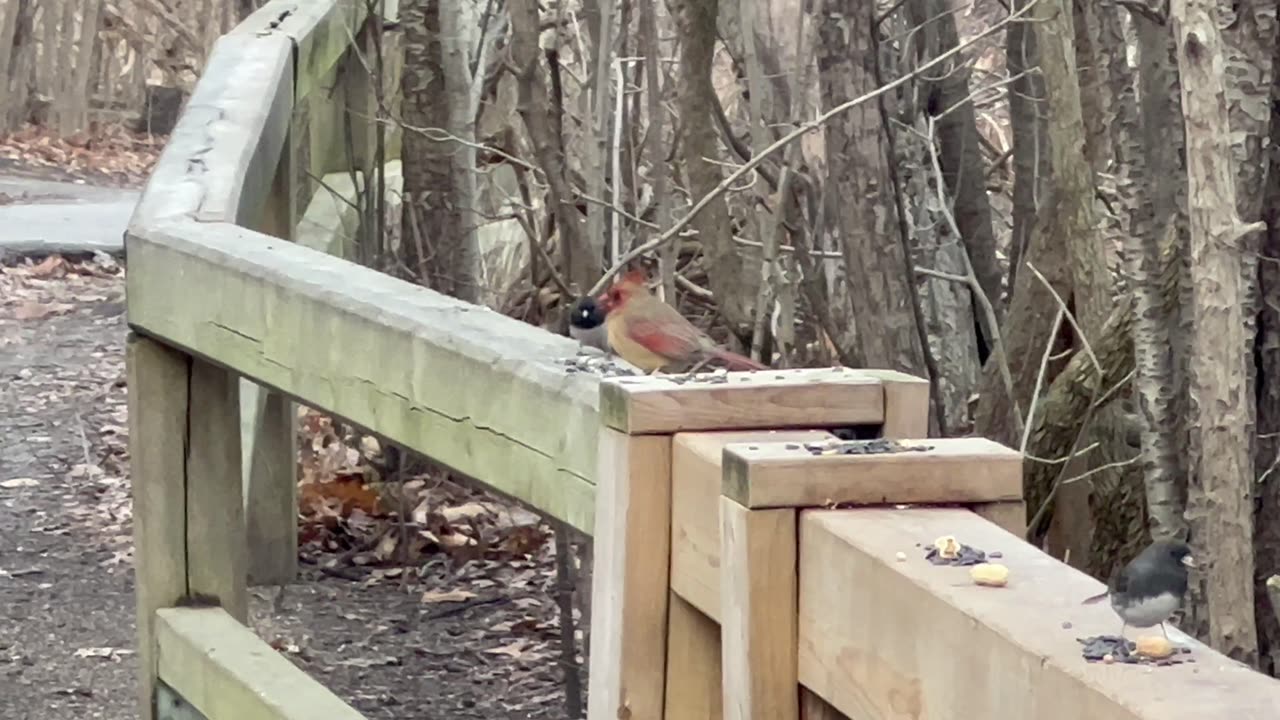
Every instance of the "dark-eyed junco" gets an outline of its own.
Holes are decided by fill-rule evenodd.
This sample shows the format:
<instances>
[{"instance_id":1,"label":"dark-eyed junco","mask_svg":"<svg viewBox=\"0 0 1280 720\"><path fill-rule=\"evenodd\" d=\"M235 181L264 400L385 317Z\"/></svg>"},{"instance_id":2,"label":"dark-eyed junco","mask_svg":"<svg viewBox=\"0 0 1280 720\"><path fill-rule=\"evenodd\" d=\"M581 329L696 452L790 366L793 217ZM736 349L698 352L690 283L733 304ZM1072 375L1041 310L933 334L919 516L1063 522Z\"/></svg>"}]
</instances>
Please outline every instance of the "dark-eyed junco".
<instances>
[{"instance_id":1,"label":"dark-eyed junco","mask_svg":"<svg viewBox=\"0 0 1280 720\"><path fill-rule=\"evenodd\" d=\"M605 321L606 314L603 308L599 305L594 297L584 296L575 302L569 312L569 335L583 344L599 349L605 352L609 352L607 332Z\"/></svg>"},{"instance_id":2,"label":"dark-eyed junco","mask_svg":"<svg viewBox=\"0 0 1280 720\"><path fill-rule=\"evenodd\" d=\"M1109 597L1111 605L1123 621L1121 637L1128 626L1149 627L1159 624L1163 633L1167 639L1164 623L1180 606L1188 586L1188 567L1196 567L1190 550L1186 543L1174 540L1157 540L1147 547L1110 580L1108 592L1085 599L1084 604L1092 604Z\"/></svg>"}]
</instances>

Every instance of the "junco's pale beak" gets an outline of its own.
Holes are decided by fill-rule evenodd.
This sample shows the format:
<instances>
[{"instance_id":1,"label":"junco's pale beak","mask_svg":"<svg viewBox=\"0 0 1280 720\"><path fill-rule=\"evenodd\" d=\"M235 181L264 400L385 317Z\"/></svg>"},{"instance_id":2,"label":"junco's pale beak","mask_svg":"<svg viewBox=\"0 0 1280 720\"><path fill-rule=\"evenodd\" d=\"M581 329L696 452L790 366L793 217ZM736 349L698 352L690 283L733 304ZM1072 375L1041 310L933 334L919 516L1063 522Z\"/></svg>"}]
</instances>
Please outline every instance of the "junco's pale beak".
<instances>
[{"instance_id":1,"label":"junco's pale beak","mask_svg":"<svg viewBox=\"0 0 1280 720\"><path fill-rule=\"evenodd\" d=\"M1189 568L1193 568L1197 567L1193 557L1189 554L1182 557L1181 563L1185 566Z\"/></svg>"}]
</instances>

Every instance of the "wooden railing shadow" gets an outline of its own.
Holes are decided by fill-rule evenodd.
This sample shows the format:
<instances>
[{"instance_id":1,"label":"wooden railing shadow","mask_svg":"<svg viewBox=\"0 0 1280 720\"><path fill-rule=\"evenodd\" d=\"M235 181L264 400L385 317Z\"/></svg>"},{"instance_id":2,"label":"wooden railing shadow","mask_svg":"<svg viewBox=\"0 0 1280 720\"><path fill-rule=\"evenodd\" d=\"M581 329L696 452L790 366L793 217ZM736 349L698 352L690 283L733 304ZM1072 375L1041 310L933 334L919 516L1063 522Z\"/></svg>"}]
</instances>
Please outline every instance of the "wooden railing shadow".
<instances>
[{"instance_id":1,"label":"wooden railing shadow","mask_svg":"<svg viewBox=\"0 0 1280 720\"><path fill-rule=\"evenodd\" d=\"M342 243L322 235L299 244L299 208L324 206L315 177L370 169L371 95L357 48L369 31L363 2L273 0L220 41L127 229L128 370L142 718L359 718L359 714L261 641L246 627L248 582L289 582L296 570L296 462L292 402L319 408L407 447L594 537L589 713L591 720L854 718L981 719L1273 717L1280 702L1278 685L1188 640L1198 664L1153 669L1084 664L1074 635L1115 631L1107 610L1074 603L1102 586L1022 542L1021 456L978 439L925 440L929 385L901 373L830 368L734 373L689 381L565 371L577 343L327 254ZM943 533L1003 553L1014 577L1004 589L968 585L962 568L933 568L916 546ZM834 430L928 448L856 455L805 446L831 442ZM251 452L242 456L241 402L246 381L252 390Z\"/></svg>"}]
</instances>

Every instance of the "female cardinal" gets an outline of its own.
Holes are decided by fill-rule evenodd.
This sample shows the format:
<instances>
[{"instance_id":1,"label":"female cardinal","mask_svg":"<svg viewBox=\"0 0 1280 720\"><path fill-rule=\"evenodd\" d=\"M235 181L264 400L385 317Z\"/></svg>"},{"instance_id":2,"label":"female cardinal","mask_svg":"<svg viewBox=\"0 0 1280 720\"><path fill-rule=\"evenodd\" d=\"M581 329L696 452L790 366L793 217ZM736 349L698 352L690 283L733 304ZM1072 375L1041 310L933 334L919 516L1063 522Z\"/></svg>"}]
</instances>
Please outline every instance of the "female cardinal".
<instances>
[{"instance_id":1,"label":"female cardinal","mask_svg":"<svg viewBox=\"0 0 1280 720\"><path fill-rule=\"evenodd\" d=\"M633 365L650 372L672 365L692 362L701 363L710 359L720 360L733 370L759 370L767 367L751 359L716 346L710 338L699 330L675 309L651 294L646 286L643 271L632 271L621 277L599 300L606 313L606 325L609 344L614 352Z\"/></svg>"}]
</instances>

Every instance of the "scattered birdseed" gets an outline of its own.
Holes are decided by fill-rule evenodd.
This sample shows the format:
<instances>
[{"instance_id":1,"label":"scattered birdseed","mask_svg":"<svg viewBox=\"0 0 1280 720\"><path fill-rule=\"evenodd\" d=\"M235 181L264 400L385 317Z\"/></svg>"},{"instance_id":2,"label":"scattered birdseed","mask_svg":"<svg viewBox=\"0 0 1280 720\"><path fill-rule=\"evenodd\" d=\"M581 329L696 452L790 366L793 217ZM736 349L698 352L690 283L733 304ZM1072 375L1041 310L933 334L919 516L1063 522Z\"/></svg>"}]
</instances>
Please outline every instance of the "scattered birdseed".
<instances>
[{"instance_id":1,"label":"scattered birdseed","mask_svg":"<svg viewBox=\"0 0 1280 720\"><path fill-rule=\"evenodd\" d=\"M933 446L905 446L893 440L881 438L867 440L830 440L822 442L805 443L804 448L813 455L857 455L890 454L905 452L921 452L932 450Z\"/></svg>"},{"instance_id":2,"label":"scattered birdseed","mask_svg":"<svg viewBox=\"0 0 1280 720\"><path fill-rule=\"evenodd\" d=\"M939 549L931 544L926 550L925 559L935 565L966 566L976 565L985 562L988 556L984 551L962 543L956 557L950 559L942 557Z\"/></svg>"},{"instance_id":3,"label":"scattered birdseed","mask_svg":"<svg viewBox=\"0 0 1280 720\"><path fill-rule=\"evenodd\" d=\"M1076 639L1082 646L1082 656L1090 663L1107 662L1106 658L1110 657L1116 663L1145 665L1150 666L1165 666L1195 661L1189 658L1184 660L1171 657L1157 660L1140 655L1136 651L1136 643L1127 640L1115 635L1101 635ZM1177 647L1174 655L1191 653L1190 648ZM1065 628L1069 623L1064 623Z\"/></svg>"},{"instance_id":4,"label":"scattered birdseed","mask_svg":"<svg viewBox=\"0 0 1280 720\"><path fill-rule=\"evenodd\" d=\"M1070 621L1063 621L1060 626L1064 629L1070 629L1074 626L1073 625Z\"/></svg>"},{"instance_id":5,"label":"scattered birdseed","mask_svg":"<svg viewBox=\"0 0 1280 720\"><path fill-rule=\"evenodd\" d=\"M989 553L989 557L993 559L998 559L1003 558L1003 553L1000 551L994 551Z\"/></svg>"}]
</instances>

